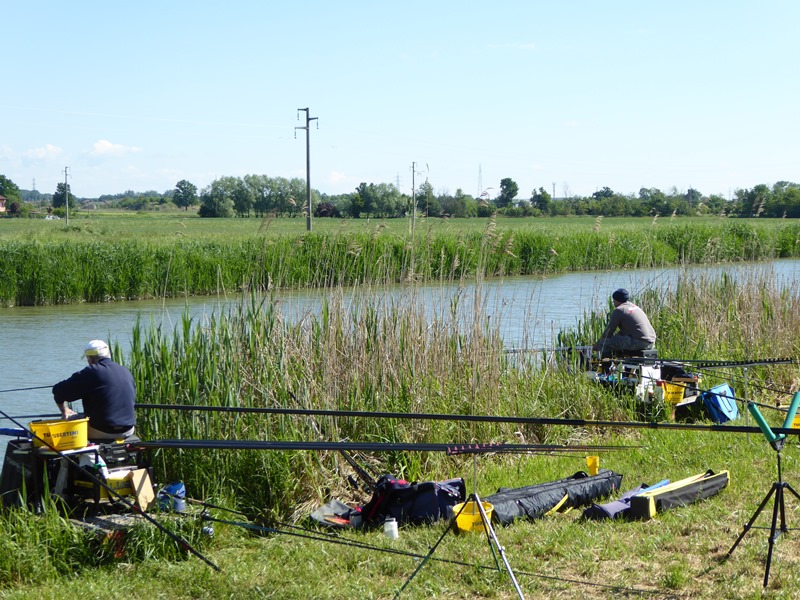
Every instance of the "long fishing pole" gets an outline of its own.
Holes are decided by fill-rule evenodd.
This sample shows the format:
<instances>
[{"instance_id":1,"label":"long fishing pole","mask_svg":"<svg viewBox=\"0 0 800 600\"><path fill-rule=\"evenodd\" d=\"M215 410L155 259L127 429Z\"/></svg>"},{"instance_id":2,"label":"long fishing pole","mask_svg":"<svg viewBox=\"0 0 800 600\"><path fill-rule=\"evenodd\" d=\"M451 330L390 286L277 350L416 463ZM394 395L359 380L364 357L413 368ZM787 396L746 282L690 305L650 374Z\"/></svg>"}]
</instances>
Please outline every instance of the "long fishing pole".
<instances>
[{"instance_id":1,"label":"long fishing pole","mask_svg":"<svg viewBox=\"0 0 800 600\"><path fill-rule=\"evenodd\" d=\"M115 490L99 477L84 468L83 472L91 479L105 489L108 494L120 502L133 512L139 514L178 544L200 559L215 570L220 571L219 567L199 552L186 540L181 536L169 530L152 517L144 512L144 509L138 508ZM69 462L73 467L81 469L79 462L69 455L57 449L49 442L38 436L35 432L30 432L31 437L39 441L50 450L54 452L63 460ZM0 416L10 420L19 427L28 430L21 423L1 410L0 411Z\"/></svg>"},{"instance_id":2,"label":"long fishing pole","mask_svg":"<svg viewBox=\"0 0 800 600\"><path fill-rule=\"evenodd\" d=\"M39 386L20 388L10 389L4 390L0 390L0 393L16 392L21 391L25 391L43 389L48 389L52 387L52 385L45 386Z\"/></svg>"},{"instance_id":3,"label":"long fishing pole","mask_svg":"<svg viewBox=\"0 0 800 600\"><path fill-rule=\"evenodd\" d=\"M486 444L442 443L414 443L402 442L398 443L380 442L277 441L263 440L208 440L186 439L163 439L137 442L137 447L149 449L161 448L182 449L262 450L296 450L381 452L386 451L413 452L444 452L449 455L488 453L584 453L590 451L609 451L636 449L640 446L529 444L518 444L490 443Z\"/></svg>"},{"instance_id":4,"label":"long fishing pole","mask_svg":"<svg viewBox=\"0 0 800 600\"><path fill-rule=\"evenodd\" d=\"M48 414L44 414L24 415L17 415L13 417L0 416L0 420L5 419L9 419L11 420L16 419L20 419L39 418L37 419L46 418L51 418L62 417L61 413L52 413Z\"/></svg>"},{"instance_id":5,"label":"long fishing pole","mask_svg":"<svg viewBox=\"0 0 800 600\"><path fill-rule=\"evenodd\" d=\"M737 433L762 433L759 428L750 426L724 425L716 424L704 425L681 423L601 420L591 420L570 418L448 414L337 410L327 409L273 408L243 407L239 408L218 406L194 406L167 404L136 404L137 408L175 410L244 413L258 413L283 415L345 417L379 419L424 420L500 423L506 423L526 425L557 425L579 427L605 427L628 428L667 429ZM775 433L800 434L800 429L786 428L774 428Z\"/></svg>"}]
</instances>

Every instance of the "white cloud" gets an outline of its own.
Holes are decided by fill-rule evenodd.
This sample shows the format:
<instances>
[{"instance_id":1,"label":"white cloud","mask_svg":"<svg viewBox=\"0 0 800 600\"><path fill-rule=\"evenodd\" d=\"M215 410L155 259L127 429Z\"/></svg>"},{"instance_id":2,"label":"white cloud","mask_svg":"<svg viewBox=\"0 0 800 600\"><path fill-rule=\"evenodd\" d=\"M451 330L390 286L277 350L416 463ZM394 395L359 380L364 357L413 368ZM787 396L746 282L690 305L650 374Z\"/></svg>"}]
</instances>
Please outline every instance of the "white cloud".
<instances>
[{"instance_id":1,"label":"white cloud","mask_svg":"<svg viewBox=\"0 0 800 600\"><path fill-rule=\"evenodd\" d=\"M51 144L46 144L44 147L32 149L24 153L25 158L37 159L39 160L53 158L57 157L62 154L63 150L61 148Z\"/></svg>"},{"instance_id":2,"label":"white cloud","mask_svg":"<svg viewBox=\"0 0 800 600\"><path fill-rule=\"evenodd\" d=\"M119 144L115 144L107 140L99 140L94 143L92 151L89 153L93 156L123 156L132 153L136 153L141 151L141 148L134 146L126 146Z\"/></svg>"}]
</instances>

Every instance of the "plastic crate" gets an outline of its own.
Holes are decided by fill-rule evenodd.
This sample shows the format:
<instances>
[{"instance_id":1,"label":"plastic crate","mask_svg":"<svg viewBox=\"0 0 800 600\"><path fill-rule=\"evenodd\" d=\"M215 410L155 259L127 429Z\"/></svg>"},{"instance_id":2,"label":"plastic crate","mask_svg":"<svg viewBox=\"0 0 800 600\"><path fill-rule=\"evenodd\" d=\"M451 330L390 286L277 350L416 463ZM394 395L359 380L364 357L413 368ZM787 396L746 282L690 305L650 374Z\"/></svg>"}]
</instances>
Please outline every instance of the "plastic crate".
<instances>
[{"instance_id":1,"label":"plastic crate","mask_svg":"<svg viewBox=\"0 0 800 600\"><path fill-rule=\"evenodd\" d=\"M33 442L34 447L50 447L58 451L84 448L88 443L88 418L68 420L44 420L34 421L29 424L29 428L34 435Z\"/></svg>"}]
</instances>

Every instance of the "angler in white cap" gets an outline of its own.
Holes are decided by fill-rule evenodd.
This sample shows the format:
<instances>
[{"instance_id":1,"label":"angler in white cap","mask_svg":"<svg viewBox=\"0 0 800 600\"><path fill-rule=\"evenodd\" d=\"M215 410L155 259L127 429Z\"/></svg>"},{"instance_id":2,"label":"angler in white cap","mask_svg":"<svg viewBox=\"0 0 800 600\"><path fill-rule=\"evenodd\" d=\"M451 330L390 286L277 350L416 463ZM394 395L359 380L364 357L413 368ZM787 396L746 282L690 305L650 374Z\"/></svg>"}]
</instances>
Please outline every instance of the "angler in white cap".
<instances>
[{"instance_id":1,"label":"angler in white cap","mask_svg":"<svg viewBox=\"0 0 800 600\"><path fill-rule=\"evenodd\" d=\"M67 419L77 414L66 405L77 400L82 401L85 416L89 418L88 427L88 438L93 441L110 440L128 437L134 434L136 389L133 377L128 369L112 360L109 346L103 340L91 340L83 351L89 365L53 386L52 390L55 401L63 417Z\"/></svg>"}]
</instances>

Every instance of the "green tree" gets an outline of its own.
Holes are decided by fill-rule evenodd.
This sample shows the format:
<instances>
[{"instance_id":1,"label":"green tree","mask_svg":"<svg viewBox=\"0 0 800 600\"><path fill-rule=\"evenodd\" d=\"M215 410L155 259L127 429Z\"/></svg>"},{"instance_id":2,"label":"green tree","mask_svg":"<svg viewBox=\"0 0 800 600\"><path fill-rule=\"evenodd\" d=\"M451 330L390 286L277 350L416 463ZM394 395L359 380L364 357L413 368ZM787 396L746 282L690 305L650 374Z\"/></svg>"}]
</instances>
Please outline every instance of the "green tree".
<instances>
[{"instance_id":1,"label":"green tree","mask_svg":"<svg viewBox=\"0 0 800 600\"><path fill-rule=\"evenodd\" d=\"M702 201L702 193L695 189L689 188L686 193L685 198L689 207L696 206Z\"/></svg>"},{"instance_id":2,"label":"green tree","mask_svg":"<svg viewBox=\"0 0 800 600\"><path fill-rule=\"evenodd\" d=\"M517 196L519 189L518 184L514 182L511 178L503 178L500 183L500 192L495 201L495 202L499 209L510 205L513 203L513 199Z\"/></svg>"},{"instance_id":3,"label":"green tree","mask_svg":"<svg viewBox=\"0 0 800 600\"><path fill-rule=\"evenodd\" d=\"M366 213L371 214L373 211L376 197L374 184L368 184L362 181L352 194L352 198L350 206L350 216L353 218L360 218L362 213Z\"/></svg>"},{"instance_id":4,"label":"green tree","mask_svg":"<svg viewBox=\"0 0 800 600\"><path fill-rule=\"evenodd\" d=\"M226 218L234 215L233 201L227 189L226 183L220 180L216 180L200 194L200 207L198 213L200 217L209 218Z\"/></svg>"},{"instance_id":5,"label":"green tree","mask_svg":"<svg viewBox=\"0 0 800 600\"><path fill-rule=\"evenodd\" d=\"M237 179L231 191L231 196L236 214L241 217L249 217L254 205L254 197L250 188L242 179Z\"/></svg>"},{"instance_id":6,"label":"green tree","mask_svg":"<svg viewBox=\"0 0 800 600\"><path fill-rule=\"evenodd\" d=\"M551 195L541 186L538 190L534 190L530 199L530 202L532 206L539 209L543 215L549 215L552 201Z\"/></svg>"},{"instance_id":7,"label":"green tree","mask_svg":"<svg viewBox=\"0 0 800 600\"><path fill-rule=\"evenodd\" d=\"M173 195L173 202L176 206L188 211L188 207L196 205L198 202L197 188L195 185L184 179L177 183Z\"/></svg>"},{"instance_id":8,"label":"green tree","mask_svg":"<svg viewBox=\"0 0 800 600\"><path fill-rule=\"evenodd\" d=\"M456 218L473 217L477 216L478 208L478 204L474 198L464 193L462 189L458 188L454 196L446 195L440 196L439 200L444 215L448 215Z\"/></svg>"},{"instance_id":9,"label":"green tree","mask_svg":"<svg viewBox=\"0 0 800 600\"><path fill-rule=\"evenodd\" d=\"M71 193L69 185L65 185L64 183L58 183L57 186L56 191L53 195L52 200L52 204L53 208L65 208L68 197L69 209L74 209L76 206L76 200L73 194Z\"/></svg>"},{"instance_id":10,"label":"green tree","mask_svg":"<svg viewBox=\"0 0 800 600\"><path fill-rule=\"evenodd\" d=\"M373 215L379 217L390 218L399 216L402 203L402 196L398 189L392 184L380 183L374 186L375 198L374 210Z\"/></svg>"},{"instance_id":11,"label":"green tree","mask_svg":"<svg viewBox=\"0 0 800 600\"><path fill-rule=\"evenodd\" d=\"M253 198L253 209L257 217L263 217L274 209L272 193L273 189L269 177L265 175L244 175L244 182L248 187Z\"/></svg>"},{"instance_id":12,"label":"green tree","mask_svg":"<svg viewBox=\"0 0 800 600\"><path fill-rule=\"evenodd\" d=\"M610 188L606 186L592 194L592 198L599 200L604 199L611 198L615 196L614 192Z\"/></svg>"},{"instance_id":13,"label":"green tree","mask_svg":"<svg viewBox=\"0 0 800 600\"><path fill-rule=\"evenodd\" d=\"M21 201L21 195L19 187L11 180L5 176L0 174L0 195L4 196L8 201L9 204L17 201Z\"/></svg>"}]
</instances>

